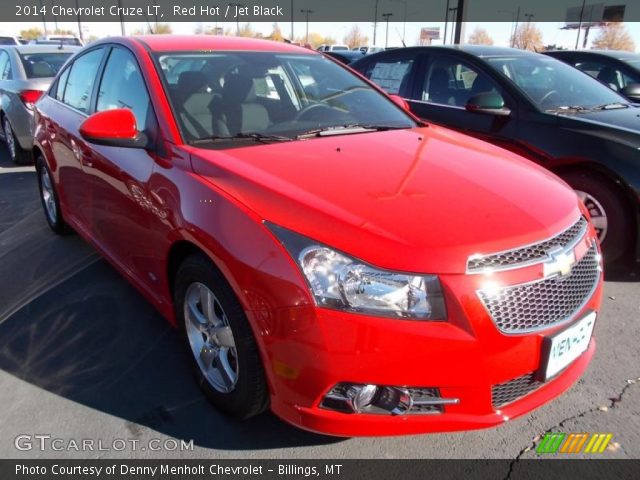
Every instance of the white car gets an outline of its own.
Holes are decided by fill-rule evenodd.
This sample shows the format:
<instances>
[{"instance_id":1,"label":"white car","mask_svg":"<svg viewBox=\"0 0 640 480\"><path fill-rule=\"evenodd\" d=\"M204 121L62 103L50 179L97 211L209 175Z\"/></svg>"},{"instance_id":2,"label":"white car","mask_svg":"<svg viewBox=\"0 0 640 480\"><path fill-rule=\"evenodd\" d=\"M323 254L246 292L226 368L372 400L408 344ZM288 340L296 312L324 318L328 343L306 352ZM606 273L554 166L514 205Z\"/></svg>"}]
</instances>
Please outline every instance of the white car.
<instances>
[{"instance_id":1,"label":"white car","mask_svg":"<svg viewBox=\"0 0 640 480\"><path fill-rule=\"evenodd\" d=\"M318 46L317 51L321 52L340 51L348 51L350 50L348 46L346 45L327 45L323 44L323 45Z\"/></svg>"}]
</instances>

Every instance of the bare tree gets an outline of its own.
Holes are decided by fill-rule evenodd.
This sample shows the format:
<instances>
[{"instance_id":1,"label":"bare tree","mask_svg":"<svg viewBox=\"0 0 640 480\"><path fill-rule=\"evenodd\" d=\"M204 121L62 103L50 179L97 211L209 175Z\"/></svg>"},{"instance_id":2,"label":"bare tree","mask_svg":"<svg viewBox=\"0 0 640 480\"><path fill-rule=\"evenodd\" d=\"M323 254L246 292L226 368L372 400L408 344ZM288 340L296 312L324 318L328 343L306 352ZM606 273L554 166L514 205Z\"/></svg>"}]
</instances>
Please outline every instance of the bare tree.
<instances>
[{"instance_id":1,"label":"bare tree","mask_svg":"<svg viewBox=\"0 0 640 480\"><path fill-rule=\"evenodd\" d=\"M535 23L528 22L519 25L514 35L512 35L511 41L512 45L516 48L535 51L542 51L544 47L542 33Z\"/></svg>"},{"instance_id":2,"label":"bare tree","mask_svg":"<svg viewBox=\"0 0 640 480\"><path fill-rule=\"evenodd\" d=\"M473 32L469 36L467 42L468 44L481 45L493 45L494 41L488 33L484 28L476 27Z\"/></svg>"},{"instance_id":3,"label":"bare tree","mask_svg":"<svg viewBox=\"0 0 640 480\"><path fill-rule=\"evenodd\" d=\"M598 35L594 40L592 46L598 49L616 50L635 51L635 44L631 36L624 25L620 21L603 26Z\"/></svg>"},{"instance_id":4,"label":"bare tree","mask_svg":"<svg viewBox=\"0 0 640 480\"><path fill-rule=\"evenodd\" d=\"M279 26L277 22L273 24L273 29L271 34L267 38L274 41L278 41L280 42L284 41L284 37Z\"/></svg>"},{"instance_id":5,"label":"bare tree","mask_svg":"<svg viewBox=\"0 0 640 480\"><path fill-rule=\"evenodd\" d=\"M368 37L363 34L360 29L358 25L353 25L351 29L343 39L343 42L351 48L359 47L368 44Z\"/></svg>"}]
</instances>

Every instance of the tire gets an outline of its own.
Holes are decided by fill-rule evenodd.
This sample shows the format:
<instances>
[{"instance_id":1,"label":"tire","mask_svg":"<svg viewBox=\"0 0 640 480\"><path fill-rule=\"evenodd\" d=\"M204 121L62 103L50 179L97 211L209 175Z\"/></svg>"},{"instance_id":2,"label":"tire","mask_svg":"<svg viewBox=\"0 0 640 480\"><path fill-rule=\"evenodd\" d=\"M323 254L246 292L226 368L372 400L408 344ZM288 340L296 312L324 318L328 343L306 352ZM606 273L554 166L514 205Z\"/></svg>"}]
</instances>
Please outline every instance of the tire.
<instances>
[{"instance_id":1,"label":"tire","mask_svg":"<svg viewBox=\"0 0 640 480\"><path fill-rule=\"evenodd\" d=\"M610 264L618 260L628 252L632 245L635 237L635 223L634 218L619 190L608 180L600 175L587 172L569 172L561 175L561 176L576 192L592 215L592 220L600 238L605 263Z\"/></svg>"},{"instance_id":2,"label":"tire","mask_svg":"<svg viewBox=\"0 0 640 480\"><path fill-rule=\"evenodd\" d=\"M5 114L2 118L2 125L5 141L10 158L14 164L22 164L29 163L31 159L29 154L20 145L14 134L13 129L7 116Z\"/></svg>"},{"instance_id":3,"label":"tire","mask_svg":"<svg viewBox=\"0 0 640 480\"><path fill-rule=\"evenodd\" d=\"M223 276L207 257L201 254L195 254L186 258L177 271L174 283L174 302L176 316L197 382L210 402L219 410L237 419L246 419L259 414L267 409L269 400L265 376L257 345L246 316L236 296ZM211 307L204 308L205 303Z\"/></svg>"},{"instance_id":4,"label":"tire","mask_svg":"<svg viewBox=\"0 0 640 480\"><path fill-rule=\"evenodd\" d=\"M41 202L46 219L49 226L56 234L61 235L66 234L70 231L63 218L55 185L50 171L41 155L36 160L36 169Z\"/></svg>"}]
</instances>

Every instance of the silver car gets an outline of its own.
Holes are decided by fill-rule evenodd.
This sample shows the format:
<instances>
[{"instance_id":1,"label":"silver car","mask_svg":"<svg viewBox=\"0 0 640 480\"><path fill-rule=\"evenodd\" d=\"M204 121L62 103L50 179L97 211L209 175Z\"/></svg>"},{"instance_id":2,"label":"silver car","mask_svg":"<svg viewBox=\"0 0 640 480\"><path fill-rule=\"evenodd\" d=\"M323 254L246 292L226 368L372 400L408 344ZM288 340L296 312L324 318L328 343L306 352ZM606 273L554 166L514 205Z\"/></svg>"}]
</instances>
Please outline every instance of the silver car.
<instances>
[{"instance_id":1,"label":"silver car","mask_svg":"<svg viewBox=\"0 0 640 480\"><path fill-rule=\"evenodd\" d=\"M22 45L18 46L0 46L0 131L7 145L10 157L16 163L31 162L33 118L33 105L43 92L47 90L58 71L73 54L81 49L81 47L44 45Z\"/></svg>"}]
</instances>

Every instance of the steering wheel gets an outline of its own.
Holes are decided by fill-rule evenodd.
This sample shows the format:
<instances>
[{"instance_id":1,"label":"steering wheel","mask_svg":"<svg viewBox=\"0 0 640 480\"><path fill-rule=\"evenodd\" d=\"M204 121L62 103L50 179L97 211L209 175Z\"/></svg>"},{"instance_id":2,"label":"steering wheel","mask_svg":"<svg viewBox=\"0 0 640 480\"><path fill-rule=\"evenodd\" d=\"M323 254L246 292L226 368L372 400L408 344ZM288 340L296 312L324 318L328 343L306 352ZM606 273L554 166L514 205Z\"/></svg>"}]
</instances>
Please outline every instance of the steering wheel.
<instances>
[{"instance_id":1,"label":"steering wheel","mask_svg":"<svg viewBox=\"0 0 640 480\"><path fill-rule=\"evenodd\" d=\"M309 112L312 112L320 109L324 109L331 110L331 107L323 103L314 103L305 107L296 114L295 120L300 121L304 120L304 117L308 115Z\"/></svg>"},{"instance_id":2,"label":"steering wheel","mask_svg":"<svg viewBox=\"0 0 640 480\"><path fill-rule=\"evenodd\" d=\"M550 98L554 95L558 96L559 97L560 95L558 91L556 90L552 90L548 92L539 100L539 103L542 105Z\"/></svg>"}]
</instances>

